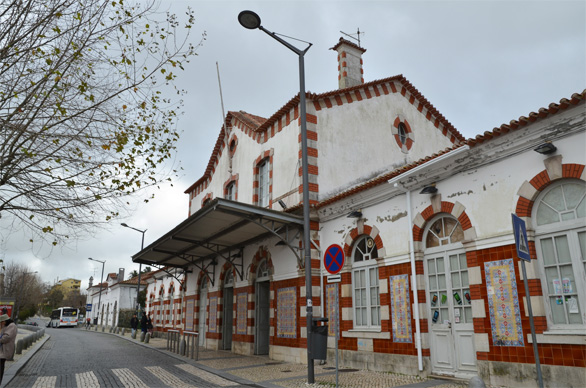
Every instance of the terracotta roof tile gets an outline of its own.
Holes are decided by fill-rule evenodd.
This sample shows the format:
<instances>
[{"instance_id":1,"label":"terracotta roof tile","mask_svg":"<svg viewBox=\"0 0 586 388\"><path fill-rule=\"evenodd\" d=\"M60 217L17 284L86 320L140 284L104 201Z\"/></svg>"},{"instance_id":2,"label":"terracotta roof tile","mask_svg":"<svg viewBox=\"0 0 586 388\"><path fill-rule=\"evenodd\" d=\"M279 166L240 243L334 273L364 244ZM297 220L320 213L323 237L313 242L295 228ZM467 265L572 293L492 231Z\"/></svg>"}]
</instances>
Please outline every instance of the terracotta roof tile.
<instances>
[{"instance_id":1,"label":"terracotta roof tile","mask_svg":"<svg viewBox=\"0 0 586 388\"><path fill-rule=\"evenodd\" d=\"M353 47L361 51L362 51L362 53L366 52L366 49L363 48L350 41L347 40L341 37L339 38L339 42L331 48L329 49L333 50L337 50L337 49L340 45L344 43Z\"/></svg>"}]
</instances>

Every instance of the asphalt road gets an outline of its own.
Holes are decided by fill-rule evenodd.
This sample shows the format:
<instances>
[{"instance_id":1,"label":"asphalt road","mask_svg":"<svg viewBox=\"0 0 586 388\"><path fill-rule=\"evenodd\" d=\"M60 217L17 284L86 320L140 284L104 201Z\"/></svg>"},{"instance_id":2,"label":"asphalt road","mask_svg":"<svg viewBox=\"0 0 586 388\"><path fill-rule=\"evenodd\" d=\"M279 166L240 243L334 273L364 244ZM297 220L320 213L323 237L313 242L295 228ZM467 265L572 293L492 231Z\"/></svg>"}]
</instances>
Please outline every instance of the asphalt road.
<instances>
[{"instance_id":1,"label":"asphalt road","mask_svg":"<svg viewBox=\"0 0 586 388\"><path fill-rule=\"evenodd\" d=\"M89 331L79 328L47 328L46 331L51 337L6 387L22 387L46 388L59 387L169 387L243 387L236 383L211 374L183 361L177 359L156 350L144 347L121 338L94 331Z\"/></svg>"}]
</instances>

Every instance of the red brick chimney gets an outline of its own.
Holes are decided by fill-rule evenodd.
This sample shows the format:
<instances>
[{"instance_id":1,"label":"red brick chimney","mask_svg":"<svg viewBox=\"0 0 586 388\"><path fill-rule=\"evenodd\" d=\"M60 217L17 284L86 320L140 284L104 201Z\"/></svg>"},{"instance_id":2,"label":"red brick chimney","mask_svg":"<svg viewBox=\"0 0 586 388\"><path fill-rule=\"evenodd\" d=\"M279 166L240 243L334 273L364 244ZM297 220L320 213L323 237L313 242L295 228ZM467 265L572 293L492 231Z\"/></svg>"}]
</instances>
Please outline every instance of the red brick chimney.
<instances>
[{"instance_id":1,"label":"red brick chimney","mask_svg":"<svg viewBox=\"0 0 586 388\"><path fill-rule=\"evenodd\" d=\"M340 38L338 43L334 47L330 48L338 52L338 69L339 73L338 77L339 85L339 89L342 89L363 84L364 82L362 64L363 66L362 55L367 50L343 38Z\"/></svg>"}]
</instances>

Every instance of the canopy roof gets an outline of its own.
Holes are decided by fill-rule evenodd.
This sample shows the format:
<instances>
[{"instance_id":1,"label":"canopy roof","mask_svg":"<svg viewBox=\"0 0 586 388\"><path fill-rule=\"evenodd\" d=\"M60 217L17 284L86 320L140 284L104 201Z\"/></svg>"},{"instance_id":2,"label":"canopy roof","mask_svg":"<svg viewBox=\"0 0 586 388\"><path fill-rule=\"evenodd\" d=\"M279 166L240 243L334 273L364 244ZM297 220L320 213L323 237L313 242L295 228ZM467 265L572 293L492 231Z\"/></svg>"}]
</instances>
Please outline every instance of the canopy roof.
<instances>
[{"instance_id":1,"label":"canopy roof","mask_svg":"<svg viewBox=\"0 0 586 388\"><path fill-rule=\"evenodd\" d=\"M163 236L132 257L133 262L150 265L156 265L186 269L191 264L203 269L211 264L215 266L217 256L221 256L235 265L233 258L238 256L242 248L248 245L272 236L277 237L284 241L295 253L295 249L288 243L287 239L292 237L289 233L303 228L303 217L220 198L216 198Z\"/></svg>"}]
</instances>

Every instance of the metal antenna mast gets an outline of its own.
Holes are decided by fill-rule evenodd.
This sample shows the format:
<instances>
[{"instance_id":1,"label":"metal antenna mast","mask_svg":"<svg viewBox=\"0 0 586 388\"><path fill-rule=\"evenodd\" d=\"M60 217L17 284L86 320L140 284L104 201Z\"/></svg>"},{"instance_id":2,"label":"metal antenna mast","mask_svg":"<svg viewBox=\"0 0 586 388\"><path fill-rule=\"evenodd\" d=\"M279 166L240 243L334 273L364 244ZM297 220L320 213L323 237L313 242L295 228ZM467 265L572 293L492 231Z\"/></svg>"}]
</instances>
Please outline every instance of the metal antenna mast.
<instances>
[{"instance_id":1,"label":"metal antenna mast","mask_svg":"<svg viewBox=\"0 0 586 388\"><path fill-rule=\"evenodd\" d=\"M358 42L358 46L361 47L360 44L360 37L361 33L363 35L366 33L360 31L358 27L357 29L357 33L353 34L348 34L342 31L339 31L343 34L347 36L352 39L356 40ZM354 35L358 36L356 37L352 36Z\"/></svg>"}]
</instances>

